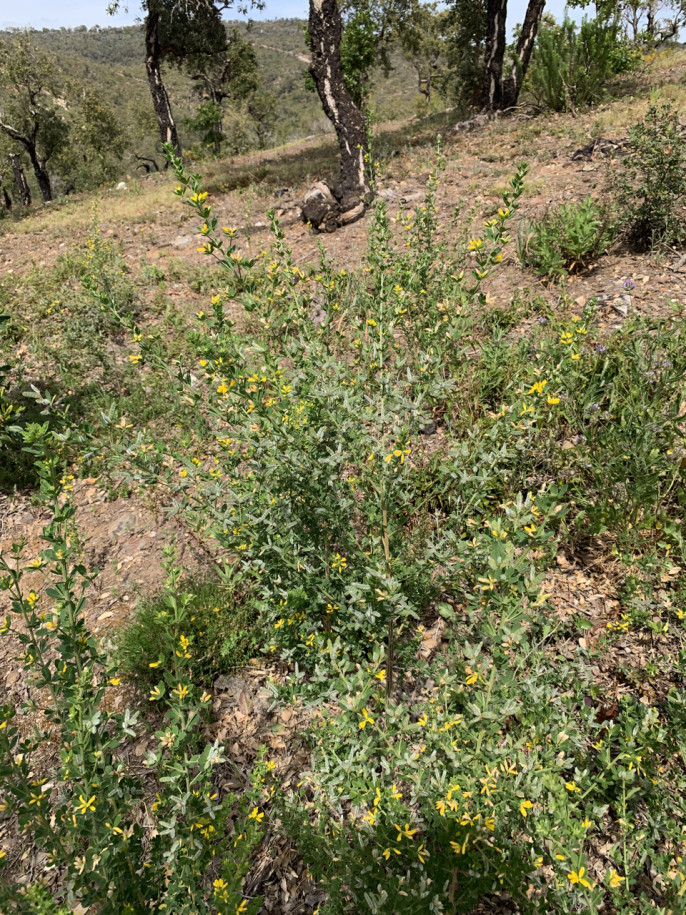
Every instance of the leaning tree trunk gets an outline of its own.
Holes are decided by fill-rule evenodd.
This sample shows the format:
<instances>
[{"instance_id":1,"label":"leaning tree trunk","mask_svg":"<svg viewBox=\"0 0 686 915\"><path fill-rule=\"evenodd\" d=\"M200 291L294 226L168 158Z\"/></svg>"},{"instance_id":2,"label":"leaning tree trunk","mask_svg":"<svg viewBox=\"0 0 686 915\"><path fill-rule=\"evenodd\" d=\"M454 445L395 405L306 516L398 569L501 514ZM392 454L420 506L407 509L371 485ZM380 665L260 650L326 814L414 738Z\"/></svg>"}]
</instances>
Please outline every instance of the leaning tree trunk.
<instances>
[{"instance_id":1,"label":"leaning tree trunk","mask_svg":"<svg viewBox=\"0 0 686 915\"><path fill-rule=\"evenodd\" d=\"M160 62L161 54L158 31L159 27L159 13L149 9L145 21L145 43L146 53L145 64L154 108L158 123L162 143L171 143L178 157L181 153L181 149L168 95L162 79Z\"/></svg>"},{"instance_id":2,"label":"leaning tree trunk","mask_svg":"<svg viewBox=\"0 0 686 915\"><path fill-rule=\"evenodd\" d=\"M53 198L51 182L45 163L39 159L35 146L28 146L27 150L41 195L44 202L50 202Z\"/></svg>"},{"instance_id":3,"label":"leaning tree trunk","mask_svg":"<svg viewBox=\"0 0 686 915\"><path fill-rule=\"evenodd\" d=\"M0 173L0 206L7 211L11 211L12 207L12 202L7 190L4 184L4 175Z\"/></svg>"},{"instance_id":4,"label":"leaning tree trunk","mask_svg":"<svg viewBox=\"0 0 686 915\"><path fill-rule=\"evenodd\" d=\"M31 206L31 193L21 162L20 156L16 153L11 153L8 157L13 171L15 183L22 202L23 206L27 207Z\"/></svg>"},{"instance_id":5,"label":"leaning tree trunk","mask_svg":"<svg viewBox=\"0 0 686 915\"><path fill-rule=\"evenodd\" d=\"M485 112L502 111L516 106L523 81L528 67L546 0L529 0L524 22L517 43L511 68L505 68L507 0L488 0L487 15L487 32L485 48L484 71L482 94L482 107Z\"/></svg>"},{"instance_id":6,"label":"leaning tree trunk","mask_svg":"<svg viewBox=\"0 0 686 915\"><path fill-rule=\"evenodd\" d=\"M503 81L502 101L504 110L516 106L523 81L525 77L533 50L538 29L545 5L545 0L529 0L524 22L518 39L514 60L510 72Z\"/></svg>"},{"instance_id":7,"label":"leaning tree trunk","mask_svg":"<svg viewBox=\"0 0 686 915\"><path fill-rule=\"evenodd\" d=\"M337 0L310 0L309 11L309 28L312 56L310 70L326 115L333 125L337 136L341 157L339 179L332 189L340 211L337 218L339 224L350 222L362 215L371 196L365 157L368 145L365 119L363 113L354 102L345 85L340 50L343 27Z\"/></svg>"},{"instance_id":8,"label":"leaning tree trunk","mask_svg":"<svg viewBox=\"0 0 686 915\"><path fill-rule=\"evenodd\" d=\"M482 110L487 111L502 110L503 74L503 65L506 47L506 25L508 0L488 0L487 9L487 27L485 47L482 95Z\"/></svg>"}]
</instances>

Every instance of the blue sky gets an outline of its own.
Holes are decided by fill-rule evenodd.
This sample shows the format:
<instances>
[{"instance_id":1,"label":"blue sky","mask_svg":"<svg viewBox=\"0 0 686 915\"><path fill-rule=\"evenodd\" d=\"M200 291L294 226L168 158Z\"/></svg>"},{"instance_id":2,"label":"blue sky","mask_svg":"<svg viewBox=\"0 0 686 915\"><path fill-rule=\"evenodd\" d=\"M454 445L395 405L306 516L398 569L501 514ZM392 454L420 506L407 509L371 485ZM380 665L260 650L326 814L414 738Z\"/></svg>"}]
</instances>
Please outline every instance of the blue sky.
<instances>
[{"instance_id":1,"label":"blue sky","mask_svg":"<svg viewBox=\"0 0 686 915\"><path fill-rule=\"evenodd\" d=\"M55 28L62 26L73 27L80 25L124 25L134 22L140 11L139 0L129 0L129 13L111 17L106 14L107 0L48 0L24 0L20 3L0 0L0 28L16 27ZM256 18L306 17L307 0L266 0L266 8L261 14L255 14ZM511 27L523 18L527 0L510 0L509 19ZM546 9L559 17L564 9L564 0L548 0Z\"/></svg>"}]
</instances>

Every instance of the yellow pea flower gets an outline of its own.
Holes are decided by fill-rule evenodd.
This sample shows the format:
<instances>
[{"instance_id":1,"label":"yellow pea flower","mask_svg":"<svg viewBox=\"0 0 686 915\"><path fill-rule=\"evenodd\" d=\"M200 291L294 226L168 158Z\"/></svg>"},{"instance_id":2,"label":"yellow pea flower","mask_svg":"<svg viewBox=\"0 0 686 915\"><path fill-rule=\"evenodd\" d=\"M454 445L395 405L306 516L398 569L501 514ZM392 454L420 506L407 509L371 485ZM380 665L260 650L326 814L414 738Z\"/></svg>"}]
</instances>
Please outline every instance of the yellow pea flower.
<instances>
[{"instance_id":1,"label":"yellow pea flower","mask_svg":"<svg viewBox=\"0 0 686 915\"><path fill-rule=\"evenodd\" d=\"M520 812L522 816L526 818L528 814L528 810L533 809L533 803L528 800L524 800L520 805Z\"/></svg>"}]
</instances>

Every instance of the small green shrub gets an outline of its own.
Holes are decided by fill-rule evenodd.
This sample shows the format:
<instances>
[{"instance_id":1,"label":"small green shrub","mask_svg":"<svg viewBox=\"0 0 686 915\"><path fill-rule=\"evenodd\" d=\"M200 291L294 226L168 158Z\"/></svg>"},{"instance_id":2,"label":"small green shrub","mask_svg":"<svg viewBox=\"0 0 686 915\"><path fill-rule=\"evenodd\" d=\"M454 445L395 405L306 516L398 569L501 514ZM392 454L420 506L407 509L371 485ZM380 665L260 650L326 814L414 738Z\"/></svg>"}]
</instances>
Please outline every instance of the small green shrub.
<instances>
[{"instance_id":1,"label":"small green shrub","mask_svg":"<svg viewBox=\"0 0 686 915\"><path fill-rule=\"evenodd\" d=\"M261 648L252 604L236 589L211 580L186 582L183 589L191 595L184 613L184 654L192 652L193 664L190 673L195 685L208 687L219 674L230 672L240 666ZM132 620L125 625L118 637L117 656L123 674L140 689L147 690L159 680L157 668L167 668L180 646L168 644L163 637L179 606L169 605L168 594L164 592L154 598L146 600L138 607Z\"/></svg>"},{"instance_id":2,"label":"small green shrub","mask_svg":"<svg viewBox=\"0 0 686 915\"><path fill-rule=\"evenodd\" d=\"M577 203L566 204L550 212L546 216L520 231L518 250L521 264L532 267L540 274L550 279L558 279L570 273L580 272L588 267L595 259L606 251L614 236L615 230L608 208L589 197Z\"/></svg>"},{"instance_id":3,"label":"small green shrub","mask_svg":"<svg viewBox=\"0 0 686 915\"><path fill-rule=\"evenodd\" d=\"M620 224L630 241L640 250L650 249L658 245L682 245L686 239L686 144L680 124L678 111L666 105L660 107L652 105L644 119L631 128L628 139L628 155L623 159L615 180Z\"/></svg>"},{"instance_id":4,"label":"small green shrub","mask_svg":"<svg viewBox=\"0 0 686 915\"><path fill-rule=\"evenodd\" d=\"M578 108L595 104L603 98L610 77L620 71L634 66L635 57L626 50L619 37L619 26L596 19L584 19L580 26L566 17L562 24L543 24L539 31L532 61L527 76L528 89L538 105L556 111L574 111Z\"/></svg>"},{"instance_id":5,"label":"small green shrub","mask_svg":"<svg viewBox=\"0 0 686 915\"><path fill-rule=\"evenodd\" d=\"M88 587L95 576L81 564L74 522L75 509L62 482L63 465L55 435L46 429L28 427L25 436L41 478L41 493L52 514L41 535L46 548L30 559L24 540L0 555L0 587L11 610L0 626L0 636L17 645L28 695L20 710L6 703L0 706L0 811L14 822L24 853L8 867L6 851L0 847L0 912L21 915L62 915L61 902L105 915L134 915L154 911L193 915L249 915L259 908L260 899L245 900L242 889L252 853L264 833L258 806L268 766L256 767L251 784L240 800L219 788L217 775L226 758L219 743L203 745L201 735L212 695L192 683L193 655L183 637L190 596L178 590L180 571L167 556L166 606L175 610L160 636L160 653L169 661L155 670L157 680L148 697L158 729L152 735L141 722L139 710L113 711L110 697L120 682L119 672L86 626ZM32 881L31 853L37 848L60 876L52 891L54 906L41 886L26 893L19 889ZM148 748L144 769L129 766L127 745L145 734ZM24 576L40 571L46 580L45 589L29 589Z\"/></svg>"},{"instance_id":6,"label":"small green shrub","mask_svg":"<svg viewBox=\"0 0 686 915\"><path fill-rule=\"evenodd\" d=\"M0 363L0 491L12 492L18 489L26 489L34 487L39 480L35 469L33 456L25 449L22 430L31 424L42 422L49 411L40 411L40 406L50 406L53 401L42 399L35 389L20 401L16 394L17 366ZM9 315L0 314L0 329L10 321ZM56 426L57 417L54 413L49 422Z\"/></svg>"},{"instance_id":7,"label":"small green shrub","mask_svg":"<svg viewBox=\"0 0 686 915\"><path fill-rule=\"evenodd\" d=\"M10 366L0 364L0 489L13 489L25 475L24 471L29 468L22 467L21 452L21 438L13 430L14 425L18 422L22 409L14 403L10 397L8 377ZM9 321L9 316L0 314L0 327Z\"/></svg>"}]
</instances>

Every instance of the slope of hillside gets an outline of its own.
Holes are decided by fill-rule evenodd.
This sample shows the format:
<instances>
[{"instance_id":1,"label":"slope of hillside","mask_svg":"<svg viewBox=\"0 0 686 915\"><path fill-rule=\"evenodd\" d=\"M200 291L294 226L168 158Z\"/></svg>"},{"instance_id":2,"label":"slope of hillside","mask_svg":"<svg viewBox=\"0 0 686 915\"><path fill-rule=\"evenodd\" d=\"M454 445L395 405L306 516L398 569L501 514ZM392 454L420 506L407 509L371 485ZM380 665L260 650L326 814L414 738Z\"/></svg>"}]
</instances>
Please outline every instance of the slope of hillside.
<instances>
[{"instance_id":1,"label":"slope of hillside","mask_svg":"<svg viewBox=\"0 0 686 915\"><path fill-rule=\"evenodd\" d=\"M299 217L297 201L312 180L336 173L337 150L331 134L294 141L272 150L200 163L213 214L235 242L235 259L258 260L254 288L203 253L202 221L173 192L176 181L167 173L57 203L0 228L0 363L11 365L11 397L34 385L69 405L69 421L88 441L77 439L65 496L73 502L78 535L68 541L87 567L102 570L87 595L83 618L94 636L110 645L162 588L164 546L172 543L191 588L239 565L264 517L279 510L284 521L254 546L257 585L284 589L270 604L260 596L244 654L234 655L235 594L209 603L206 617L222 630L216 657L200 653L201 623L173 642L169 662L199 678L207 703L205 738L224 744L232 765L216 767L221 792L243 793L256 764L270 781L247 804L245 822L260 833L239 892L273 915L316 915L341 872L351 884L369 868L376 884L397 879L399 908L359 904L354 912L426 911L400 907L424 866L453 912L458 883L462 913L682 911L686 771L683 760L686 638L686 526L684 522L686 268L681 250L638 253L621 241L558 286L522 265L517 248L530 223L561 204L605 197L629 130L656 100L684 108L686 51L671 51L613 86L613 97L597 108L570 115L504 117L470 133L454 131L444 115L376 126L377 193L385 209L331 235L315 236ZM38 557L46 516L29 473L0 487L0 552L23 541L30 610L53 607ZM165 791L142 762L165 734L160 701L132 676L108 671L107 708L142 708L143 724L121 749L127 765L144 783L145 828L155 829L156 792ZM349 636L356 619L370 628L405 570L379 546L386 512L377 480L390 479L400 506L392 549L408 549L407 591L417 603L396 634L403 653L385 660L385 632ZM42 875L54 894L64 878L5 810L0 820L5 879L26 883ZM18 705L34 694L19 618L0 643L0 701ZM302 70L296 21L280 33L254 31L273 79ZM511 217L510 238L488 263L482 298L466 288L488 226ZM73 57L96 74L139 74L133 30L126 30L111 61ZM91 777L79 808L77 791L68 818L95 830L105 804ZM431 414L405 393L428 365L440 380ZM134 325L122 328L88 286L103 276ZM415 232L435 191L439 236L425 249ZM166 676L161 643L138 645L142 673ZM384 394L388 364L398 372L394 434L387 433ZM530 165L516 215L502 199L522 159ZM31 757L31 777L51 779L55 742L42 758ZM298 666L276 646L302 623ZM290 549L319 522L326 533L323 548ZM425 262L456 245L463 277L447 253L423 288ZM340 632L354 643L349 666L330 645ZM366 446L341 459L352 424ZM323 693L303 693L312 657ZM438 185L430 181L440 132L444 161ZM280 574L263 574L268 551L284 556ZM318 813L337 819L310 847ZM304 798L295 827L278 805ZM302 328L306 347L287 349L291 323ZM281 579L322 588L319 603ZM281 489L265 473L281 460L286 468ZM268 228L270 208L284 229L277 245ZM245 833L235 812L228 855ZM410 370L412 321L422 361ZM437 531L457 518L443 555ZM302 394L313 351L320 373ZM7 589L0 594L0 619L14 611ZM316 500L342 481L324 514ZM246 389L230 401L229 373ZM34 722L29 708L17 717L26 734ZM338 734L330 767L318 760ZM254 360L255 372L233 368L238 357ZM241 520L226 508L239 491ZM384 214L396 238L385 249ZM359 536L359 573L349 558ZM342 532L329 549L328 522ZM396 694L385 686L397 663ZM394 270L407 248L410 268ZM436 345L446 361L429 361ZM325 589L341 587L337 604Z\"/></svg>"}]
</instances>

